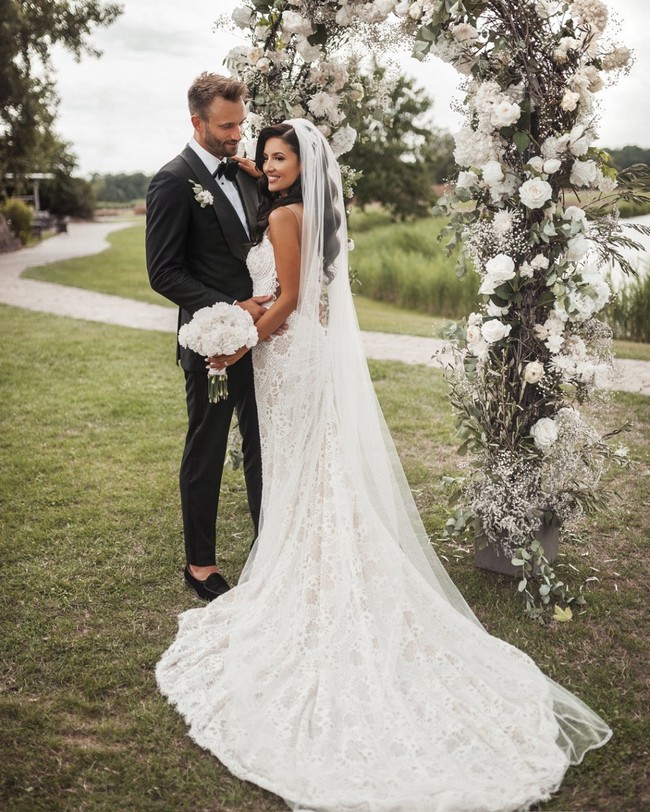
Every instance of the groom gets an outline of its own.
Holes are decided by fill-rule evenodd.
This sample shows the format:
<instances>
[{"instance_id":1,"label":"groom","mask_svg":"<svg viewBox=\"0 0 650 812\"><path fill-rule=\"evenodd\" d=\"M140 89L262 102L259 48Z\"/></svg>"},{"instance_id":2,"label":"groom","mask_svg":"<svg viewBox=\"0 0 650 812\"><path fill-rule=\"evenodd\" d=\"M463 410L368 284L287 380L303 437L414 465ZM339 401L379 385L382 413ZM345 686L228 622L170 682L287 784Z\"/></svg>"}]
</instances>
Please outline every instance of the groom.
<instances>
[{"instance_id":1,"label":"groom","mask_svg":"<svg viewBox=\"0 0 650 812\"><path fill-rule=\"evenodd\" d=\"M155 175L148 189L146 243L147 267L152 288L179 306L179 326L188 322L196 310L220 302L236 304L248 311L255 322L265 311L261 304L271 297L252 297L252 285L245 262L243 245L249 241L255 223L258 201L253 161L235 158L245 117L246 84L211 73L202 73L188 90L189 107L194 133L186 148ZM228 370L228 400L210 403L205 358L177 344L177 361L184 371L188 419L188 428L179 476L186 557L185 578L201 598L211 601L230 588L216 566L216 528L219 493L232 414L236 410L243 442L244 472L250 511L257 535L261 501L261 454L250 352Z\"/></svg>"}]
</instances>

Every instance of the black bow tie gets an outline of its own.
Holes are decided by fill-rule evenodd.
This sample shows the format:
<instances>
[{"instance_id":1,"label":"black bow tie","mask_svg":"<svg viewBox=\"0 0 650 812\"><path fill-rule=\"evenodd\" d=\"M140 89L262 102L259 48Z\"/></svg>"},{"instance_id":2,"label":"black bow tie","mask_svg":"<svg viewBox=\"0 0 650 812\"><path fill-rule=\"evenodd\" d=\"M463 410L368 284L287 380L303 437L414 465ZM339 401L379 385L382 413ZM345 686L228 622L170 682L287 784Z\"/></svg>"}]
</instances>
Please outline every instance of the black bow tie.
<instances>
[{"instance_id":1,"label":"black bow tie","mask_svg":"<svg viewBox=\"0 0 650 812\"><path fill-rule=\"evenodd\" d=\"M235 161L227 160L221 162L214 174L215 178L220 178L224 175L227 180L234 181L235 178L239 169L239 164Z\"/></svg>"}]
</instances>

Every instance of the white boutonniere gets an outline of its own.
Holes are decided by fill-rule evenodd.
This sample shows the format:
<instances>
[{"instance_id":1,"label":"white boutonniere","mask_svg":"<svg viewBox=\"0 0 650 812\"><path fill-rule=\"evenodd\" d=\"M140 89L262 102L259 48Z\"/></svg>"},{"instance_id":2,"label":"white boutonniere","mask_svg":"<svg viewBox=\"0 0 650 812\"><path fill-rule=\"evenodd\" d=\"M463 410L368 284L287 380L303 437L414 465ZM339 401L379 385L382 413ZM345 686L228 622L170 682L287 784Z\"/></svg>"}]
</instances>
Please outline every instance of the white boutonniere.
<instances>
[{"instance_id":1,"label":"white boutonniere","mask_svg":"<svg viewBox=\"0 0 650 812\"><path fill-rule=\"evenodd\" d=\"M213 204L214 200L213 195L199 184L191 179L188 181L193 185L194 199L200 204L201 208L205 208L205 207Z\"/></svg>"}]
</instances>

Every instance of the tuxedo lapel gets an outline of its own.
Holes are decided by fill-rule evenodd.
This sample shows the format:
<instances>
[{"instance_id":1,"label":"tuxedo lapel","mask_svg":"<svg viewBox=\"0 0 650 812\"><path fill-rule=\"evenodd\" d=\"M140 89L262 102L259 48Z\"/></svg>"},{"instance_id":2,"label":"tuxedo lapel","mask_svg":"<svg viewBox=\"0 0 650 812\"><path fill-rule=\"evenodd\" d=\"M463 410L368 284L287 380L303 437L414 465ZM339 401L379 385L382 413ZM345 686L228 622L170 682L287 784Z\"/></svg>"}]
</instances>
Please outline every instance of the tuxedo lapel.
<instances>
[{"instance_id":1,"label":"tuxedo lapel","mask_svg":"<svg viewBox=\"0 0 650 812\"><path fill-rule=\"evenodd\" d=\"M259 195L257 186L257 182L253 183L247 182L250 176L245 175L244 170L240 169L234 182L239 190L244 207L248 223L249 233L254 237L256 226L259 201Z\"/></svg>"},{"instance_id":2,"label":"tuxedo lapel","mask_svg":"<svg viewBox=\"0 0 650 812\"><path fill-rule=\"evenodd\" d=\"M191 169L193 174L188 178L188 182L195 179L203 188L211 193L213 197L213 208L221 226L224 236L233 255L242 260L244 259L243 245L249 241L248 237L239 217L234 208L215 180L199 157L190 147L186 147L180 155ZM247 216L250 217L245 198L242 194Z\"/></svg>"}]
</instances>

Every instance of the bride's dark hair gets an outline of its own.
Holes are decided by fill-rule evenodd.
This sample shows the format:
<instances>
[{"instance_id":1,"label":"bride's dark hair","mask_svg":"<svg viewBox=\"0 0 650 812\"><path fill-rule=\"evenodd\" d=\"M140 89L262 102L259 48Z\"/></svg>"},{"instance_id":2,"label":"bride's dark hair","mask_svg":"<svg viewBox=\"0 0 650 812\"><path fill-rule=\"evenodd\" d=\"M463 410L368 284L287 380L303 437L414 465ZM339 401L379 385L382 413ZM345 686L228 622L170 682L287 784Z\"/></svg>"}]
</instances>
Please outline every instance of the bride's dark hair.
<instances>
[{"instance_id":1,"label":"bride's dark hair","mask_svg":"<svg viewBox=\"0 0 650 812\"><path fill-rule=\"evenodd\" d=\"M260 201L257 217L255 238L251 241L251 246L260 243L267 228L271 212L279 207L303 202L301 175L295 181L284 196L269 191L267 177L263 174L258 182ZM334 276L333 264L339 254L340 246L337 235L341 219L334 205L324 205L324 272L328 283ZM256 167L263 172L264 156L267 141L271 138L278 138L286 143L300 161L300 147L295 128L290 123L280 123L263 128L258 137L255 158ZM329 196L336 195L336 191L330 183Z\"/></svg>"}]
</instances>

